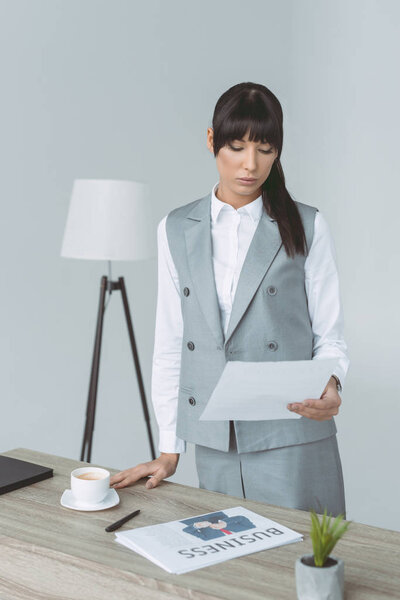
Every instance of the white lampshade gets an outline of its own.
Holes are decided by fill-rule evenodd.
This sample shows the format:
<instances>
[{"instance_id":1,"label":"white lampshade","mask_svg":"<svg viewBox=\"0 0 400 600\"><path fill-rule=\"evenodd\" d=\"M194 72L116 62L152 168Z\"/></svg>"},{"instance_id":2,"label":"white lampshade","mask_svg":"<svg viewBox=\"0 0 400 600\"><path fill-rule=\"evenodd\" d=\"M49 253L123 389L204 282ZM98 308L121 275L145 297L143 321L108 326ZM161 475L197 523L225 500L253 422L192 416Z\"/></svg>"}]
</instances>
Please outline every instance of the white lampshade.
<instances>
[{"instance_id":1,"label":"white lampshade","mask_svg":"<svg viewBox=\"0 0 400 600\"><path fill-rule=\"evenodd\" d=\"M96 179L78 179L74 181L61 252L61 256L71 258L106 260L141 260L156 257L156 229L153 222L148 185L140 182Z\"/></svg>"}]
</instances>

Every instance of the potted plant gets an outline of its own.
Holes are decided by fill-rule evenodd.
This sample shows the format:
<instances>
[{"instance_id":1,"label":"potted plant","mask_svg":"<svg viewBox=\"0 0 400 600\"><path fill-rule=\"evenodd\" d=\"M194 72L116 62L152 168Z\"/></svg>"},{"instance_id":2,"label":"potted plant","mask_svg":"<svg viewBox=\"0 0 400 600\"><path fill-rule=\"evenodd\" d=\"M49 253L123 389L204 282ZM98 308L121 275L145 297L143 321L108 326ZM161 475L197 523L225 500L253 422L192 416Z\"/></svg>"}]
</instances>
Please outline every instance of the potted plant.
<instances>
[{"instance_id":1,"label":"potted plant","mask_svg":"<svg viewBox=\"0 0 400 600\"><path fill-rule=\"evenodd\" d=\"M344 564L342 560L330 555L337 542L347 530L350 524L349 522L343 523L344 515L340 514L331 523L332 515L327 516L326 508L320 522L314 509L310 511L311 517L311 529L310 533L313 549L313 555L305 555L297 559L295 564L296 586L298 600L343 600L344 588Z\"/></svg>"}]
</instances>

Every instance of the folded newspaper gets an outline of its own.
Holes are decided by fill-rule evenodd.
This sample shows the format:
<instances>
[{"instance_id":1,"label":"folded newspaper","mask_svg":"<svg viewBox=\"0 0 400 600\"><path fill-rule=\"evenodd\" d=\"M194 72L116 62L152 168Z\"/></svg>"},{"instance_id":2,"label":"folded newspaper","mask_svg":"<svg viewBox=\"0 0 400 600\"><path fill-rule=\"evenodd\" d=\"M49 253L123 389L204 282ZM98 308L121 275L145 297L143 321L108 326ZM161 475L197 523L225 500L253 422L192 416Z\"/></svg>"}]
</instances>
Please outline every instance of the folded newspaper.
<instances>
[{"instance_id":1,"label":"folded newspaper","mask_svg":"<svg viewBox=\"0 0 400 600\"><path fill-rule=\"evenodd\" d=\"M240 506L220 511L199 515L185 519L115 533L116 541L143 556L170 573L181 574L241 556L267 549L300 541L304 538L301 534L245 508Z\"/></svg>"}]
</instances>

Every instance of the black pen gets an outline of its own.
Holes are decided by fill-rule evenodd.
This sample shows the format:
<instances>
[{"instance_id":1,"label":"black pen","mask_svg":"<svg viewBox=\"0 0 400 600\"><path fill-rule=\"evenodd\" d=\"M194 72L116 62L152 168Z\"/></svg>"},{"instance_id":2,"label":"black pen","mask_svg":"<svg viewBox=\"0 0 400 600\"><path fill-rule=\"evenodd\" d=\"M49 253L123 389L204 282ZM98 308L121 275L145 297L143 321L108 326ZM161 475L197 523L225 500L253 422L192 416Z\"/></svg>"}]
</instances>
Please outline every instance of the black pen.
<instances>
[{"instance_id":1,"label":"black pen","mask_svg":"<svg viewBox=\"0 0 400 600\"><path fill-rule=\"evenodd\" d=\"M127 521L136 516L140 513L140 510L136 510L114 523L105 528L105 532L110 532L114 531L120 527L127 522Z\"/></svg>"}]
</instances>

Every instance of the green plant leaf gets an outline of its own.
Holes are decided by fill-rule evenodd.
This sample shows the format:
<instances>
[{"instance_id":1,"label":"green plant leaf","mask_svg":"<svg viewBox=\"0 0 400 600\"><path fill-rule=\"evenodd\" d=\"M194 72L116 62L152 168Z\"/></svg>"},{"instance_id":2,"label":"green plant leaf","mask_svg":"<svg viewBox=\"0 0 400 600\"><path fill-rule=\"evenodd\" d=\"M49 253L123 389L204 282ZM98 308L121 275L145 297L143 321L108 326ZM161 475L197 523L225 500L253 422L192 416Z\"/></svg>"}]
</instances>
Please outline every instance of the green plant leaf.
<instances>
[{"instance_id":1,"label":"green plant leaf","mask_svg":"<svg viewBox=\"0 0 400 600\"><path fill-rule=\"evenodd\" d=\"M311 524L310 537L312 542L314 557L314 562L316 566L322 567L338 541L348 529L350 522L342 523L345 515L339 514L332 523L332 513L328 517L326 507L320 521L314 509L310 509Z\"/></svg>"}]
</instances>

